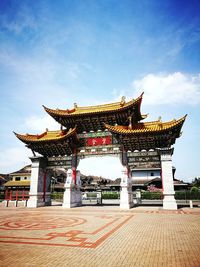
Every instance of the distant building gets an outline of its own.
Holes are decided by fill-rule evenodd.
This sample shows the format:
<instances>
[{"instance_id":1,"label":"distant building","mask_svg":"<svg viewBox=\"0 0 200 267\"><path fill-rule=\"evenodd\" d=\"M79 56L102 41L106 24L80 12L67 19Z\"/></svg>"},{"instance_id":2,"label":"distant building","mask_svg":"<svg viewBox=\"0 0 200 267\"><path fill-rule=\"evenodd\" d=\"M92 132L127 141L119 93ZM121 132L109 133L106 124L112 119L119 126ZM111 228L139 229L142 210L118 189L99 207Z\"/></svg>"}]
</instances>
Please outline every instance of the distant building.
<instances>
[{"instance_id":1,"label":"distant building","mask_svg":"<svg viewBox=\"0 0 200 267\"><path fill-rule=\"evenodd\" d=\"M9 174L10 178L10 180L4 184L5 190L5 199L8 200L24 200L28 198L29 196L30 187L31 171L31 165L28 165L15 172Z\"/></svg>"},{"instance_id":2,"label":"distant building","mask_svg":"<svg viewBox=\"0 0 200 267\"><path fill-rule=\"evenodd\" d=\"M161 189L162 187L162 181L161 172L161 168L141 168L139 169L134 169L134 171L132 171L132 186L133 190L139 189L143 189L146 190L149 185L153 185L156 187ZM174 190L184 190L191 186L189 184L175 178L175 176L174 178L176 169L175 167L172 168L173 176Z\"/></svg>"}]
</instances>

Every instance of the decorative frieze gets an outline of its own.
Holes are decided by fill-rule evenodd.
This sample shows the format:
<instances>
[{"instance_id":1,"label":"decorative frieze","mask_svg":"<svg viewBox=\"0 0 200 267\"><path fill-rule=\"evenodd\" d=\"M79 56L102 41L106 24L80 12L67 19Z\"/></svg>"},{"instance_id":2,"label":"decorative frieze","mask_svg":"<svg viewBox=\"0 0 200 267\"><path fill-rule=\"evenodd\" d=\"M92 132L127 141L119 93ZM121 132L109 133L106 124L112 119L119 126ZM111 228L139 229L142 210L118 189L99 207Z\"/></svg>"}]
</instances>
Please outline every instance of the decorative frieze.
<instances>
[{"instance_id":1,"label":"decorative frieze","mask_svg":"<svg viewBox=\"0 0 200 267\"><path fill-rule=\"evenodd\" d=\"M160 157L157 151L139 151L137 152L128 152L128 166L129 166L134 169L153 168L159 168L161 167L160 162Z\"/></svg>"}]
</instances>

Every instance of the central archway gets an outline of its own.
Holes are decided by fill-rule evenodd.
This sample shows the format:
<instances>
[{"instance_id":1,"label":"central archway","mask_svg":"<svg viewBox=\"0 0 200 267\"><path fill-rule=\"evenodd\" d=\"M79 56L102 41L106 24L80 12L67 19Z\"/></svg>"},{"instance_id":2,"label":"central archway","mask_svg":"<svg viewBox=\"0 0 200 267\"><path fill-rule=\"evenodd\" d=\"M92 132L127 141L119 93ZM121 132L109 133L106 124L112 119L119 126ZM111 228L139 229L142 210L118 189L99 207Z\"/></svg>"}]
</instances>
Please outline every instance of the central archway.
<instances>
[{"instance_id":1,"label":"central archway","mask_svg":"<svg viewBox=\"0 0 200 267\"><path fill-rule=\"evenodd\" d=\"M118 156L112 156L106 155L108 156L92 156L81 159L79 163L78 168L82 174L87 175L101 176L102 178L114 180L117 178L121 178L122 177L122 173L121 172L123 167Z\"/></svg>"},{"instance_id":2,"label":"central archway","mask_svg":"<svg viewBox=\"0 0 200 267\"><path fill-rule=\"evenodd\" d=\"M110 155L102 156L90 156L79 160L78 170L80 171L82 177L86 176L85 180L83 177L82 184L83 195L82 204L85 205L120 205L119 199L120 197L120 184L122 176L122 171L123 165L122 165L118 155L114 156Z\"/></svg>"}]
</instances>

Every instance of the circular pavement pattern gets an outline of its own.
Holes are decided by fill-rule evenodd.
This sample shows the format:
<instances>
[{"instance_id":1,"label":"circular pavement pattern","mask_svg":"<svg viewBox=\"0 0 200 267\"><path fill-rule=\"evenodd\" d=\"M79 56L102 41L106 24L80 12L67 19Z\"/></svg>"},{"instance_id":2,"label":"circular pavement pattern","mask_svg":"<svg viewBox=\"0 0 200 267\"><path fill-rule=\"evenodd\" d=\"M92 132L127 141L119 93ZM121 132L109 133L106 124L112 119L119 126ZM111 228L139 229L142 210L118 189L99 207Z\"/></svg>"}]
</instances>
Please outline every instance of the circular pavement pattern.
<instances>
[{"instance_id":1,"label":"circular pavement pattern","mask_svg":"<svg viewBox=\"0 0 200 267\"><path fill-rule=\"evenodd\" d=\"M57 228L61 228L77 226L78 225L83 224L87 221L86 220L82 218L73 217L61 218L38 218L31 217L29 218L17 218L7 219L0 221L0 229L5 230L44 230Z\"/></svg>"}]
</instances>

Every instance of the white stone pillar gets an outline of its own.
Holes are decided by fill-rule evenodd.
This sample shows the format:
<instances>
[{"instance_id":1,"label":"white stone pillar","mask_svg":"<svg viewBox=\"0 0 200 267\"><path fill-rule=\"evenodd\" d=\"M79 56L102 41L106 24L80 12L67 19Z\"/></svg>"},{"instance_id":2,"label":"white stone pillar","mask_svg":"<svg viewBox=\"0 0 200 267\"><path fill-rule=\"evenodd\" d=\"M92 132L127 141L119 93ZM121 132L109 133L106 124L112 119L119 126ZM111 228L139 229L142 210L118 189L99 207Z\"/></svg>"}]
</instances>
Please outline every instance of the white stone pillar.
<instances>
[{"instance_id":1,"label":"white stone pillar","mask_svg":"<svg viewBox=\"0 0 200 267\"><path fill-rule=\"evenodd\" d=\"M51 199L51 172L47 171L46 174L46 179L45 194L45 206L50 206L52 204Z\"/></svg>"},{"instance_id":2,"label":"white stone pillar","mask_svg":"<svg viewBox=\"0 0 200 267\"><path fill-rule=\"evenodd\" d=\"M122 171L122 177L120 187L121 185L120 200L120 208L123 209L129 209L133 207L134 206L133 202L132 187L132 182L130 173L128 171L127 167L124 167Z\"/></svg>"},{"instance_id":3,"label":"white stone pillar","mask_svg":"<svg viewBox=\"0 0 200 267\"><path fill-rule=\"evenodd\" d=\"M73 176L73 172L70 168L67 172L67 177L66 182L64 186L65 189L63 197L63 205L61 205L65 208L71 208L82 205L82 197L80 189L81 184L80 181L80 172L78 171L76 171L76 179L75 179L77 184L74 184L74 180L72 176Z\"/></svg>"},{"instance_id":4,"label":"white stone pillar","mask_svg":"<svg viewBox=\"0 0 200 267\"><path fill-rule=\"evenodd\" d=\"M173 210L177 210L177 204L174 195L175 195L173 179L172 166L172 160L173 148L162 148L164 149L159 149L160 154L161 166L162 185L163 189L163 209Z\"/></svg>"},{"instance_id":5,"label":"white stone pillar","mask_svg":"<svg viewBox=\"0 0 200 267\"><path fill-rule=\"evenodd\" d=\"M78 206L82 206L82 199L81 184L81 179L80 172L78 169L76 172L76 198L77 204Z\"/></svg>"},{"instance_id":6,"label":"white stone pillar","mask_svg":"<svg viewBox=\"0 0 200 267\"><path fill-rule=\"evenodd\" d=\"M30 187L29 198L27 202L27 207L31 207L36 208L36 207L45 206L44 195L44 178L46 170L46 159L42 157L31 157L32 164L31 173L31 180Z\"/></svg>"}]
</instances>

